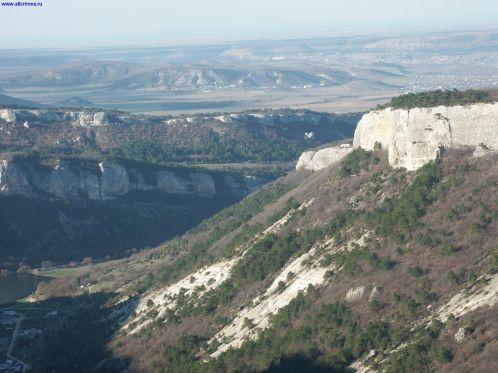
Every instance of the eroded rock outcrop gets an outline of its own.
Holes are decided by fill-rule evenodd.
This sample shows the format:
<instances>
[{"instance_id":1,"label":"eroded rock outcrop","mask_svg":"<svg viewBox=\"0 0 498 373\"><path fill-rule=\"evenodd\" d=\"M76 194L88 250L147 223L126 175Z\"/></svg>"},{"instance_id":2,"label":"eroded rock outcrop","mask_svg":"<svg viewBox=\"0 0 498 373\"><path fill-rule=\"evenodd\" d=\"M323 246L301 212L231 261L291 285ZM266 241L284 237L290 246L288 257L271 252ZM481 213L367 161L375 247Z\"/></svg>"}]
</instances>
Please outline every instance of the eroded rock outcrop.
<instances>
[{"instance_id":1,"label":"eroded rock outcrop","mask_svg":"<svg viewBox=\"0 0 498 373\"><path fill-rule=\"evenodd\" d=\"M14 110L6 109L2 110L0 110L0 119L1 119L7 122L13 122L16 120L16 116Z\"/></svg>"},{"instance_id":2,"label":"eroded rock outcrop","mask_svg":"<svg viewBox=\"0 0 498 373\"><path fill-rule=\"evenodd\" d=\"M99 111L71 111L61 110L39 109L35 110L27 109L2 109L0 112L0 119L8 123L17 123L32 122L41 124L58 123L68 123L72 125L85 127L90 126L101 126L106 125L120 121L120 118L112 116L105 112Z\"/></svg>"},{"instance_id":3,"label":"eroded rock outcrop","mask_svg":"<svg viewBox=\"0 0 498 373\"><path fill-rule=\"evenodd\" d=\"M462 326L464 327L460 327L454 337L456 341L456 342L460 343L464 342L468 335L471 334L471 328L470 328L467 326Z\"/></svg>"},{"instance_id":4,"label":"eroded rock outcrop","mask_svg":"<svg viewBox=\"0 0 498 373\"><path fill-rule=\"evenodd\" d=\"M14 163L10 162L6 160L0 160L0 193L7 194L24 194L29 192L29 185L24 172Z\"/></svg>"},{"instance_id":5,"label":"eroded rock outcrop","mask_svg":"<svg viewBox=\"0 0 498 373\"><path fill-rule=\"evenodd\" d=\"M349 289L345 297L345 301L349 303L352 303L360 301L365 295L366 291L367 291L367 287L363 285L356 288L353 288Z\"/></svg>"},{"instance_id":6,"label":"eroded rock outcrop","mask_svg":"<svg viewBox=\"0 0 498 373\"><path fill-rule=\"evenodd\" d=\"M37 197L52 196L71 199L88 198L94 200L103 200L115 198L134 191L156 191L172 194L195 195L205 197L212 197L219 193L223 193L239 197L245 195L259 186L263 181L253 177L237 174L225 176L194 170L174 170L165 169L143 170L114 163L104 162L81 165L70 161L58 160L49 164L41 164L36 161L25 159L0 160L0 194L7 195L23 195L31 197Z\"/></svg>"},{"instance_id":7,"label":"eroded rock outcrop","mask_svg":"<svg viewBox=\"0 0 498 373\"><path fill-rule=\"evenodd\" d=\"M296 165L296 170L302 170L302 169L314 171L318 171L323 169L339 161L352 151L353 147L349 144L341 144L343 145L330 147L322 149L315 151L307 151L302 154L299 159Z\"/></svg>"},{"instance_id":8,"label":"eroded rock outcrop","mask_svg":"<svg viewBox=\"0 0 498 373\"><path fill-rule=\"evenodd\" d=\"M109 118L109 116L104 112L89 113L83 112L78 112L73 114L79 119L79 125L84 126L97 126L106 125L110 123Z\"/></svg>"},{"instance_id":9,"label":"eroded rock outcrop","mask_svg":"<svg viewBox=\"0 0 498 373\"><path fill-rule=\"evenodd\" d=\"M486 152L493 152L498 150L498 103L492 104L478 104L463 106L454 106L450 107L442 106L431 108L417 108L409 110L388 108L383 110L376 110L364 115L355 131L354 140L354 146L363 148L367 150L373 150L377 144L389 152L389 163L394 167L403 167L409 170L417 169L429 161L435 159L441 148L456 148L464 146L479 147L477 155L481 155L485 153L482 149L486 149Z\"/></svg>"}]
</instances>

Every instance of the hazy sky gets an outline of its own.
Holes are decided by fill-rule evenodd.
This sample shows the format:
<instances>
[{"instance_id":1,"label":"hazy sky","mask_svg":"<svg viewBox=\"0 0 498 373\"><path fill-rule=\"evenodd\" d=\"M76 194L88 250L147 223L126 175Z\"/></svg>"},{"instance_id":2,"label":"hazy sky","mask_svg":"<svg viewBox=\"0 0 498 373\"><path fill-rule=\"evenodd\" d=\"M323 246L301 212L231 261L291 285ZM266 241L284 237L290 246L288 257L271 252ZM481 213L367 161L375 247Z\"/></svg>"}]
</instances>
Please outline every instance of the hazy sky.
<instances>
[{"instance_id":1,"label":"hazy sky","mask_svg":"<svg viewBox=\"0 0 498 373\"><path fill-rule=\"evenodd\" d=\"M151 43L175 40L260 38L321 36L342 32L445 30L498 27L498 0L349 0L343 1L329 0L27 0L21 1L43 1L43 7L34 8L26 7L10 8L0 7L0 48L46 46L57 47L136 43ZM2 2L19 0L0 0Z\"/></svg>"}]
</instances>

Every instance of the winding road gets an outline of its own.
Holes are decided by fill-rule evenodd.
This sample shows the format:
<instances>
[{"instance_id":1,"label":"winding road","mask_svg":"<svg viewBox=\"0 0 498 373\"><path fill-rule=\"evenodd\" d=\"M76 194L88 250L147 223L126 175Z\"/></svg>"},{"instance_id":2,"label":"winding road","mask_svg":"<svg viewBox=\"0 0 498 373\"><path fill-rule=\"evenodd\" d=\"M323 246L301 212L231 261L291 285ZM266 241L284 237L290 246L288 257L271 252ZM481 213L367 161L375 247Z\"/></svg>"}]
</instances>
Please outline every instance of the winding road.
<instances>
[{"instance_id":1,"label":"winding road","mask_svg":"<svg viewBox=\"0 0 498 373\"><path fill-rule=\"evenodd\" d=\"M21 313L19 317L15 321L15 328L12 335L11 341L8 348L7 355L6 353L7 358L13 360L19 364L23 366L22 372L26 372L30 369L30 365L15 357L11 353L17 339L19 332L20 326L23 320L24 320L24 317Z\"/></svg>"}]
</instances>

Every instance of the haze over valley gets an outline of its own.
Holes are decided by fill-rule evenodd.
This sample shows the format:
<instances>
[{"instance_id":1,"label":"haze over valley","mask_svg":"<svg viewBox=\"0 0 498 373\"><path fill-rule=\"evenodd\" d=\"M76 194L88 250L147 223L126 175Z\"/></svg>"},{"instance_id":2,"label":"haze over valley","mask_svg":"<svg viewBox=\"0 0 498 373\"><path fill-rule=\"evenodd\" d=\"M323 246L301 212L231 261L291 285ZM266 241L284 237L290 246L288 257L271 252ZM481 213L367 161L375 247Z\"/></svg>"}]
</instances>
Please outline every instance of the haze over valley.
<instances>
[{"instance_id":1,"label":"haze over valley","mask_svg":"<svg viewBox=\"0 0 498 373\"><path fill-rule=\"evenodd\" d=\"M312 110L332 112L363 111L400 93L449 88L461 89L498 86L498 31L455 31L381 35L357 35L303 39L224 42L197 46L193 45L111 47L94 49L5 50L0 57L0 88L4 94L53 106L97 107L130 111L167 114L193 112L234 111L259 108L307 108Z\"/></svg>"}]
</instances>

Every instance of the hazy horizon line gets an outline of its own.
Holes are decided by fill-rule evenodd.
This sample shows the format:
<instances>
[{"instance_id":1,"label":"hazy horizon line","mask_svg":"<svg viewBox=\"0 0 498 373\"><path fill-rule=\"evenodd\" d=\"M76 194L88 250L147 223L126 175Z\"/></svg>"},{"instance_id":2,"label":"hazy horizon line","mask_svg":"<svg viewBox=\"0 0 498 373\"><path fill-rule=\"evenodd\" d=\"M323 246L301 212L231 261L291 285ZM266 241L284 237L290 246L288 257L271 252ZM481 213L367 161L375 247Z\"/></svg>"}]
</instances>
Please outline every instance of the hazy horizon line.
<instances>
[{"instance_id":1,"label":"hazy horizon line","mask_svg":"<svg viewBox=\"0 0 498 373\"><path fill-rule=\"evenodd\" d=\"M255 35L243 35L231 37L181 37L162 40L149 41L143 40L125 40L121 42L115 41L101 44L95 43L90 43L87 45L79 45L75 44L71 45L57 46L56 44L50 45L19 47L4 47L0 46L0 50L7 51L50 50L93 50L103 48L143 48L178 46L193 47L197 46L225 44L247 42L260 42L282 40L301 40L324 39L355 37L405 37L418 35L439 34L464 32L498 32L498 25L487 25L479 27L452 28L414 29L410 30L394 29L354 29L338 31L327 31L311 33L301 33L301 35L286 34L286 35L277 34Z\"/></svg>"}]
</instances>

